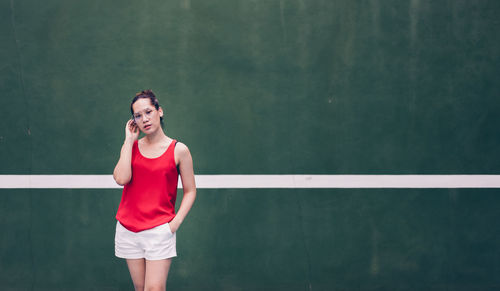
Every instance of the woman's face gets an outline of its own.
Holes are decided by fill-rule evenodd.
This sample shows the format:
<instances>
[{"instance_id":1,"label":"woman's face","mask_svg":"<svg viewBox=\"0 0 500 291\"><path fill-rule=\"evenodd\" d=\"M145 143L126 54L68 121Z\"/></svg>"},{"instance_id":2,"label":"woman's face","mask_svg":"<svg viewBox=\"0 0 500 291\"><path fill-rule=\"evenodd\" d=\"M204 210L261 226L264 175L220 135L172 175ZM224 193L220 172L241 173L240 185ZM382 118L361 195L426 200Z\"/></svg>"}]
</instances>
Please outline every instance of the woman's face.
<instances>
[{"instance_id":1,"label":"woman's face","mask_svg":"<svg viewBox=\"0 0 500 291\"><path fill-rule=\"evenodd\" d=\"M137 124L140 130L146 134L152 133L161 128L161 124L160 117L163 117L163 112L161 107L157 110L151 103L150 99L146 98L139 98L132 106L134 114L133 115L135 123Z\"/></svg>"}]
</instances>

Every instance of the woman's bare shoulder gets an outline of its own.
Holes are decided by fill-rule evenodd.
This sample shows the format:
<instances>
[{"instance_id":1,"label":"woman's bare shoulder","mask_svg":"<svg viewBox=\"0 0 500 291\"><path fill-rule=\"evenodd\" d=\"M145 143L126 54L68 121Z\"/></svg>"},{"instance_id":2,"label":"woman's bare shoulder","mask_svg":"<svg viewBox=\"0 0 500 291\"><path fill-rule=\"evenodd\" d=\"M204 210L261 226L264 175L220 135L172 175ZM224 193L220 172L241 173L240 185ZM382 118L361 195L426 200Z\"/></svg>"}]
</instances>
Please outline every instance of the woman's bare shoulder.
<instances>
[{"instance_id":1,"label":"woman's bare shoulder","mask_svg":"<svg viewBox=\"0 0 500 291\"><path fill-rule=\"evenodd\" d=\"M181 142L177 142L175 148L175 152L177 152L181 154L189 153L189 149L185 144Z\"/></svg>"}]
</instances>

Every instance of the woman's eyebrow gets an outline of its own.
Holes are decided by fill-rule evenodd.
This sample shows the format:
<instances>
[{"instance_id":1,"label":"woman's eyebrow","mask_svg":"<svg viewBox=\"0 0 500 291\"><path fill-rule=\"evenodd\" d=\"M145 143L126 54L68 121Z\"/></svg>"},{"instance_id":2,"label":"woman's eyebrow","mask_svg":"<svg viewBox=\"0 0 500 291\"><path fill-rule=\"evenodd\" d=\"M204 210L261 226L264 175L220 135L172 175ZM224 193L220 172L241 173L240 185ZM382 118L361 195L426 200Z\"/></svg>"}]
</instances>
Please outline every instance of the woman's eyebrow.
<instances>
[{"instance_id":1,"label":"woman's eyebrow","mask_svg":"<svg viewBox=\"0 0 500 291\"><path fill-rule=\"evenodd\" d=\"M154 109L148 108L146 109L145 109L142 111L134 112L134 115L137 114L151 110L151 111Z\"/></svg>"}]
</instances>

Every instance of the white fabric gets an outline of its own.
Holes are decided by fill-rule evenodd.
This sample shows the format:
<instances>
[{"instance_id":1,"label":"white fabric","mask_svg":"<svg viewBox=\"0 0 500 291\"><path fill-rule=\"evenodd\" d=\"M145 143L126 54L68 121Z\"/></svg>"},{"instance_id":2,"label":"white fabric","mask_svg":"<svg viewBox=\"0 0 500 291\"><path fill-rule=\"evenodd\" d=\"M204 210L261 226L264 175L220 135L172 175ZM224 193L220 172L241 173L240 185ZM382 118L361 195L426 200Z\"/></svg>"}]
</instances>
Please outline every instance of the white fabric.
<instances>
[{"instance_id":1,"label":"white fabric","mask_svg":"<svg viewBox=\"0 0 500 291\"><path fill-rule=\"evenodd\" d=\"M120 258L131 259L137 259L144 258L148 260L158 260L170 258L177 256L176 249L176 234L172 233L168 223L147 230L136 232L129 231L118 222L116 223L115 243L115 255Z\"/></svg>"}]
</instances>

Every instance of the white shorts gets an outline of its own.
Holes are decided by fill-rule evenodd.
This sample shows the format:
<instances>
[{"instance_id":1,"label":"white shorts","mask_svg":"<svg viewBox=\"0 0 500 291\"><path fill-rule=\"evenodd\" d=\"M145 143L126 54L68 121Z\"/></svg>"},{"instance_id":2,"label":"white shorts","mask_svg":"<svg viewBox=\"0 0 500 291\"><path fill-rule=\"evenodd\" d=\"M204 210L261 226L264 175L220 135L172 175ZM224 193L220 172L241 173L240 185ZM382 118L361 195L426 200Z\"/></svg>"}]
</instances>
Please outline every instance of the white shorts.
<instances>
[{"instance_id":1,"label":"white shorts","mask_svg":"<svg viewBox=\"0 0 500 291\"><path fill-rule=\"evenodd\" d=\"M115 237L115 255L120 258L129 259L137 259L144 258L147 260L160 260L175 257L177 256L176 249L176 234L172 233L168 223L147 230L136 232L129 231L118 222L117 221Z\"/></svg>"}]
</instances>

